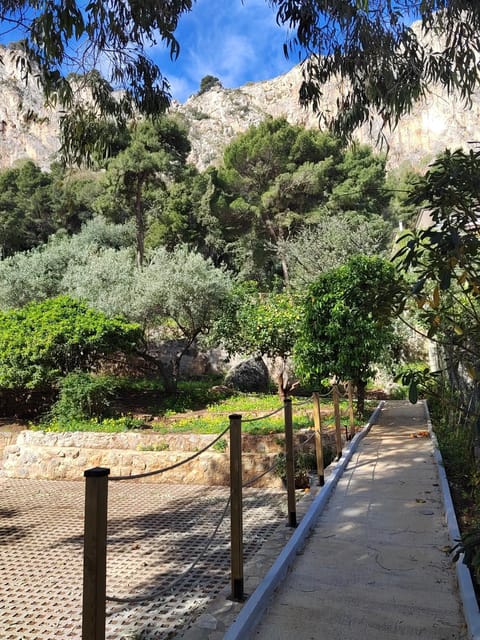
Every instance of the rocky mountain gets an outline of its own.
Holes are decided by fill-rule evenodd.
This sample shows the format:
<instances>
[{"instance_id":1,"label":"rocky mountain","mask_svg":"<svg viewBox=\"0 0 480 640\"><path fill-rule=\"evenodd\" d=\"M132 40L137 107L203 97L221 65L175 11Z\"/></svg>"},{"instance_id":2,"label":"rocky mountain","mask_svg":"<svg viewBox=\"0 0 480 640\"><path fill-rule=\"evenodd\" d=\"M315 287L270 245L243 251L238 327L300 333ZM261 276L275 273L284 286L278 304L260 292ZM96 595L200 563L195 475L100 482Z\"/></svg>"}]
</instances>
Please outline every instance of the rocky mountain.
<instances>
[{"instance_id":1,"label":"rocky mountain","mask_svg":"<svg viewBox=\"0 0 480 640\"><path fill-rule=\"evenodd\" d=\"M248 84L235 89L227 89L216 83L207 91L192 96L183 104L173 103L170 111L179 115L187 124L192 145L191 160L200 170L219 161L224 147L233 137L269 116L285 116L289 122L310 127L318 127L318 118L312 111L301 107L298 102L298 93L301 82L301 68L297 66L286 74L270 80ZM468 108L455 96L448 96L442 88L434 88L427 100L417 105L411 114L403 118L396 130L386 132L383 148L387 153L390 167L408 163L420 168L425 167L431 159L446 148L468 148L480 140L480 94L473 95L471 104ZM0 68L0 167L9 167L21 158L30 158L45 169L55 159L59 146L58 137L60 111L45 107L41 92L33 77L26 84L22 80L11 49L0 46L0 58L4 61ZM325 112L333 112L336 98L341 88L341 84L330 83L325 89L323 108ZM371 132L365 127L357 131L356 138L377 147L379 124Z\"/></svg>"},{"instance_id":2,"label":"rocky mountain","mask_svg":"<svg viewBox=\"0 0 480 640\"><path fill-rule=\"evenodd\" d=\"M16 63L15 53L12 49L0 46L0 108L0 168L11 166L19 159L30 158L43 168L47 168L55 158L59 147L58 133L60 112L56 110L45 107L42 93L34 77L30 77L26 84L22 79L21 72Z\"/></svg>"}]
</instances>

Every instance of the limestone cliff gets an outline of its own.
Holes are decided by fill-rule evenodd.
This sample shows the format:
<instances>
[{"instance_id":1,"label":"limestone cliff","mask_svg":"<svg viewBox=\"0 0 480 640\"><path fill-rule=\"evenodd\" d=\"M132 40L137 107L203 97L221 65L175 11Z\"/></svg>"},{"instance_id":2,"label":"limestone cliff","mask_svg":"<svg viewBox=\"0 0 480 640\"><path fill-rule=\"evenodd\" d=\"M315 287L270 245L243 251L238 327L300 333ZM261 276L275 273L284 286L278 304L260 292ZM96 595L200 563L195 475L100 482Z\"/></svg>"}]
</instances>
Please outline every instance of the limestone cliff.
<instances>
[{"instance_id":1,"label":"limestone cliff","mask_svg":"<svg viewBox=\"0 0 480 640\"><path fill-rule=\"evenodd\" d=\"M0 58L2 62L0 66L0 168L11 166L19 159L30 158L43 168L47 168L55 158L59 145L58 135L59 119L59 112L53 109L45 107L42 93L35 78L31 75L27 82L23 82L21 71L17 66L14 50L0 46Z\"/></svg>"},{"instance_id":2,"label":"limestone cliff","mask_svg":"<svg viewBox=\"0 0 480 640\"><path fill-rule=\"evenodd\" d=\"M226 89L217 84L200 95L194 95L183 104L174 103L170 110L186 121L192 145L191 160L200 170L219 161L224 147L236 135L269 116L285 116L291 123L314 127L318 125L318 118L312 111L301 107L298 102L298 93L301 81L301 69L297 65L290 72L268 81L247 84L237 89ZM45 107L41 92L34 78L24 83L16 66L12 50L0 46L0 56L3 60L0 70L0 168L10 166L19 159L29 157L45 169L53 161L59 146L58 137L59 112ZM449 96L440 88L432 90L428 100L417 105L410 115L404 117L395 131L385 133L390 167L406 162L422 168L436 155L446 148L468 147L476 141L480 141L480 94L473 95L471 106L467 108L454 96ZM335 100L341 88L331 82L325 89L323 106L324 112L331 112L335 107ZM377 146L378 125L371 134L366 127L357 132L358 140Z\"/></svg>"},{"instance_id":3,"label":"limestone cliff","mask_svg":"<svg viewBox=\"0 0 480 640\"><path fill-rule=\"evenodd\" d=\"M174 104L171 110L182 114L188 122L192 147L191 159L198 167L203 168L219 159L223 148L235 135L269 115L274 117L285 116L290 123L313 127L319 126L319 118L309 109L299 106L298 97L302 76L301 68L297 65L289 72L272 80L244 85L237 89L225 89L218 85L200 95L193 96L182 105ZM356 139L388 152L389 166L397 166L403 163L409 163L424 168L435 156L446 148L471 147L472 143L480 140L480 94L472 95L472 105L466 107L458 97L450 95L440 87L433 89L428 99L416 105L411 114L405 116L394 131L384 131L384 143L379 143L380 120L371 130L366 126L356 132ZM324 90L323 110L326 114L333 113L340 86L330 82Z\"/></svg>"}]
</instances>

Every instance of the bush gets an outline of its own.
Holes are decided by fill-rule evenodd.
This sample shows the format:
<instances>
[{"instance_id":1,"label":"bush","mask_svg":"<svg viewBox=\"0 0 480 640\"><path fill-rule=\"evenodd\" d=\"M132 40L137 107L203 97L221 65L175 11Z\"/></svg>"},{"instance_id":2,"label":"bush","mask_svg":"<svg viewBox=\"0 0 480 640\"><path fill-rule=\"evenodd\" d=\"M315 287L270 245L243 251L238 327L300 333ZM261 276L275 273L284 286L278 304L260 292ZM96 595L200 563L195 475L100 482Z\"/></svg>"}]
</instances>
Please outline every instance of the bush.
<instances>
[{"instance_id":1,"label":"bush","mask_svg":"<svg viewBox=\"0 0 480 640\"><path fill-rule=\"evenodd\" d=\"M309 486L309 477L311 472L316 472L317 468L317 461L315 452L305 451L297 451L294 456L295 474L295 488L305 488ZM286 457L285 453L281 453L276 456L276 461L275 474L283 480L286 480L287 472L286 461ZM333 451L330 447L323 447L324 461L324 467L328 467L335 458Z\"/></svg>"},{"instance_id":2,"label":"bush","mask_svg":"<svg viewBox=\"0 0 480 640\"><path fill-rule=\"evenodd\" d=\"M88 420L74 420L67 422L60 422L55 420L37 425L31 425L30 429L38 431L55 432L73 432L77 431L100 432L116 433L120 432L124 432L142 427L143 421L129 416L123 416L119 418L107 418L103 420L94 419Z\"/></svg>"},{"instance_id":3,"label":"bush","mask_svg":"<svg viewBox=\"0 0 480 640\"><path fill-rule=\"evenodd\" d=\"M69 374L61 380L59 396L51 411L52 417L60 423L96 418L103 418L111 416L111 404L118 386L114 378L103 376L98 376L81 372Z\"/></svg>"},{"instance_id":4,"label":"bush","mask_svg":"<svg viewBox=\"0 0 480 640\"><path fill-rule=\"evenodd\" d=\"M13 389L50 389L55 387L60 379L72 371L87 370L107 355L119 351L128 352L133 350L141 338L141 329L138 325L128 323L119 318L109 318L102 313L90 308L84 303L66 296L62 296L37 303L31 303L22 308L0 313L0 388Z\"/></svg>"}]
</instances>

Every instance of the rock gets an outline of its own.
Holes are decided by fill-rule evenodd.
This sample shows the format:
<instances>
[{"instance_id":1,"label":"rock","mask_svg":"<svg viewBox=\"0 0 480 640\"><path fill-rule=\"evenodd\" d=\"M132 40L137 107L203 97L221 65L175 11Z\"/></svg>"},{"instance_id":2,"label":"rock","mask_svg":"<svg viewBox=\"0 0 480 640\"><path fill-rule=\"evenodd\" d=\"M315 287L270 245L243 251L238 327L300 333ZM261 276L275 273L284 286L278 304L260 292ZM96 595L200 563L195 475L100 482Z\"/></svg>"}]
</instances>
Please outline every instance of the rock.
<instances>
[{"instance_id":1,"label":"rock","mask_svg":"<svg viewBox=\"0 0 480 640\"><path fill-rule=\"evenodd\" d=\"M183 120L188 126L191 149L189 160L201 171L212 165L221 163L225 146L251 126L259 124L268 117L285 117L291 124L319 128L319 116L310 108L306 109L299 103L299 92L303 77L302 65L296 65L287 73L273 79L247 84L235 89L224 88L216 83L207 91L193 95L183 105L175 102L171 105L170 112ZM371 128L366 124L355 132L355 139L380 149L379 142L385 138L382 151L388 150L388 167L392 168L411 163L420 170L447 147L471 149L471 142L480 139L480 94L477 90L471 95L471 105L465 105L457 91L448 91L442 86L432 86L429 94L413 106L411 112L403 117L397 127L391 131L387 129L380 136L380 119L375 120ZM33 72L27 82L22 81L13 49L0 45L0 84L2 99L0 106L0 168L12 166L19 159L30 158L46 170L55 158L59 148L59 126L61 106L48 109ZM320 111L324 113L335 113L337 99L343 90L343 82L332 80L324 85ZM88 98L82 94L83 101Z\"/></svg>"},{"instance_id":2,"label":"rock","mask_svg":"<svg viewBox=\"0 0 480 640\"><path fill-rule=\"evenodd\" d=\"M269 374L268 369L262 358L258 357L249 359L238 364L226 375L225 380L226 385L243 392L264 392L268 390L269 384Z\"/></svg>"},{"instance_id":3,"label":"rock","mask_svg":"<svg viewBox=\"0 0 480 640\"><path fill-rule=\"evenodd\" d=\"M212 393L220 395L218 396L222 396L226 395L229 396L233 395L234 392L232 388L226 385L216 385L210 388L210 390L211 394Z\"/></svg>"}]
</instances>

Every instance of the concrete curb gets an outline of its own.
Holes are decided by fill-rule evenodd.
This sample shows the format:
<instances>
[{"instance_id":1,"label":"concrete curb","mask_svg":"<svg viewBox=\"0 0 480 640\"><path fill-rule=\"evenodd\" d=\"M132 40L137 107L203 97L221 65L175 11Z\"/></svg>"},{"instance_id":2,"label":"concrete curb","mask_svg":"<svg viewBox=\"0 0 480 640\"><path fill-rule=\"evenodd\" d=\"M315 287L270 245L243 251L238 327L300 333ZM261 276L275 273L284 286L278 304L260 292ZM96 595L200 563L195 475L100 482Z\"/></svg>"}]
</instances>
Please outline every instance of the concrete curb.
<instances>
[{"instance_id":1,"label":"concrete curb","mask_svg":"<svg viewBox=\"0 0 480 640\"><path fill-rule=\"evenodd\" d=\"M224 640L247 640L254 630L271 599L275 590L284 579L296 556L304 546L307 538L328 501L337 483L361 441L368 433L375 422L381 409L385 403L381 401L365 426L351 441L345 449L340 459L326 481L324 486L315 498L310 507L292 536L267 574L243 607L235 621L227 630L224 636Z\"/></svg>"},{"instance_id":2,"label":"concrete curb","mask_svg":"<svg viewBox=\"0 0 480 640\"><path fill-rule=\"evenodd\" d=\"M456 574L465 618L467 625L470 640L480 640L480 613L469 569L463 562L463 553L456 563ZM428 428L434 447L434 457L437 465L445 512L447 526L452 544L454 544L460 540L460 533L442 456L439 449L438 442L433 429L427 403L424 399L423 403L425 411Z\"/></svg>"}]
</instances>

